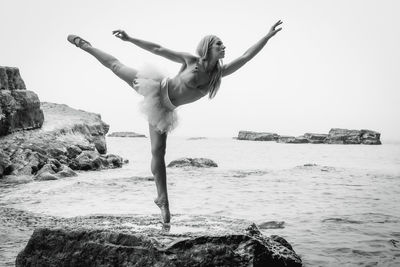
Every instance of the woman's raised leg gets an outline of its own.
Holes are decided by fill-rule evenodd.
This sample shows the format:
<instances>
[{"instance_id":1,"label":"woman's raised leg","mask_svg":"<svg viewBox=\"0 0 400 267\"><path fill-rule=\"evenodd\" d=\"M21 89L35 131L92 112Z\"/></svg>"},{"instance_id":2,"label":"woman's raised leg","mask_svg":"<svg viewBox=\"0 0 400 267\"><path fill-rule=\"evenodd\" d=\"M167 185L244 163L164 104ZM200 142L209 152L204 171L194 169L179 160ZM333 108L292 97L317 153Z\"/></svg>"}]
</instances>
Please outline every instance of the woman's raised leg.
<instances>
[{"instance_id":1,"label":"woman's raised leg","mask_svg":"<svg viewBox=\"0 0 400 267\"><path fill-rule=\"evenodd\" d=\"M167 182L165 160L166 143L167 137L167 133L160 133L153 125L149 125L150 138L151 142L151 151L152 155L151 166L151 170L154 176L157 189L157 197L154 201L156 205L160 208L162 217L164 223L170 223L170 216L168 196L167 189Z\"/></svg>"},{"instance_id":2,"label":"woman's raised leg","mask_svg":"<svg viewBox=\"0 0 400 267\"><path fill-rule=\"evenodd\" d=\"M133 85L133 82L137 75L138 71L132 68L128 67L121 63L118 59L111 55L97 48L93 47L90 43L78 36L74 35L69 35L67 40L78 47L92 55L103 65L109 69L120 78L126 82L131 86Z\"/></svg>"}]
</instances>

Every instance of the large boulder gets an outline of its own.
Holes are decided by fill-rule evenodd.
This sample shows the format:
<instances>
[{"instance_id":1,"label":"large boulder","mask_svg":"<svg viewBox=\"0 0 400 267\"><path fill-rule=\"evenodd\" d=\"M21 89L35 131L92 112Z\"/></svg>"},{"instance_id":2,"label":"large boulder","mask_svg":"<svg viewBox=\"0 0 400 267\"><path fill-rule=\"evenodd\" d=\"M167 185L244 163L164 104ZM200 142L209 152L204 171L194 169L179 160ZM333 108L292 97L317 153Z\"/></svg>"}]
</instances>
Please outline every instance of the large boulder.
<instances>
[{"instance_id":1,"label":"large boulder","mask_svg":"<svg viewBox=\"0 0 400 267\"><path fill-rule=\"evenodd\" d=\"M207 233L193 233L182 235L170 235L162 231L156 231L150 234L144 232L136 233L104 229L44 228L40 228L35 230L25 248L17 255L16 266L107 266L236 266L275 266L279 267L302 266L302 262L289 243L281 237L277 236L265 237L253 223L252 225L241 231L234 231L216 234L211 230Z\"/></svg>"},{"instance_id":2,"label":"large boulder","mask_svg":"<svg viewBox=\"0 0 400 267\"><path fill-rule=\"evenodd\" d=\"M17 131L34 129L39 128L43 125L44 117L43 112L40 108L40 101L38 97L34 92L26 90L25 84L20 75L18 68L4 67L0 67L0 137Z\"/></svg>"},{"instance_id":3,"label":"large boulder","mask_svg":"<svg viewBox=\"0 0 400 267\"><path fill-rule=\"evenodd\" d=\"M260 132L244 131L239 131L237 139L239 140L243 140L262 141L277 141L279 137L279 135L275 133Z\"/></svg>"},{"instance_id":4,"label":"large boulder","mask_svg":"<svg viewBox=\"0 0 400 267\"><path fill-rule=\"evenodd\" d=\"M183 157L185 158L181 158L171 161L167 166L167 167L174 168L181 168L190 167L203 168L218 167L217 163L210 159L204 158L195 158Z\"/></svg>"}]
</instances>

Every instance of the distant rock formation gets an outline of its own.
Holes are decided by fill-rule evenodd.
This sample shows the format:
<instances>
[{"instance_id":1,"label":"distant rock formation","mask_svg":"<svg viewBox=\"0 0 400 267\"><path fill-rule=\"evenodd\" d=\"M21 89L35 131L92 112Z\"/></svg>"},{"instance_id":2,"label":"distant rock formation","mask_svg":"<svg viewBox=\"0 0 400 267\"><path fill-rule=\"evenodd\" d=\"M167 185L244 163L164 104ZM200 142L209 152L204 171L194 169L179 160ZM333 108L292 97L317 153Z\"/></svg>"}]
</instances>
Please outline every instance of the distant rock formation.
<instances>
[{"instance_id":1,"label":"distant rock formation","mask_svg":"<svg viewBox=\"0 0 400 267\"><path fill-rule=\"evenodd\" d=\"M292 136L287 136L268 133L261 133L246 131L240 131L237 139L241 140L264 141L276 141L280 143L299 144L309 143L314 144L356 144L377 145L381 145L380 137L380 133L374 131L362 129L363 130L353 130L334 128L329 131L329 134L305 133L304 135L296 137Z\"/></svg>"},{"instance_id":2,"label":"distant rock formation","mask_svg":"<svg viewBox=\"0 0 400 267\"><path fill-rule=\"evenodd\" d=\"M21 76L18 68L12 67L4 67L0 66L0 137L17 131L24 130L36 129L41 127L44 120L44 116L42 111L40 108L40 101L38 97L34 92L26 90L25 84Z\"/></svg>"},{"instance_id":3,"label":"distant rock formation","mask_svg":"<svg viewBox=\"0 0 400 267\"><path fill-rule=\"evenodd\" d=\"M325 142L329 144L360 144L377 145L381 145L380 137L380 133L374 131L362 129L363 130L350 130L344 129L335 128L331 129L327 138Z\"/></svg>"},{"instance_id":4,"label":"distant rock formation","mask_svg":"<svg viewBox=\"0 0 400 267\"><path fill-rule=\"evenodd\" d=\"M164 266L235 266L241 267L254 266L298 267L303 265L301 259L294 251L291 245L283 238L275 235L268 237L264 236L254 223L241 231L229 231L232 225L226 227L225 233L214 233L211 229L206 233L187 233L183 235L172 235L159 230L147 233L143 232L136 233L131 231L115 230L104 229L104 223L101 228L92 229L60 228L40 228L35 230L25 248L18 255L16 261L16 267L29 266ZM123 228L123 224L119 223L119 228Z\"/></svg>"},{"instance_id":5,"label":"distant rock formation","mask_svg":"<svg viewBox=\"0 0 400 267\"><path fill-rule=\"evenodd\" d=\"M124 162L121 157L114 155L104 155L107 150L105 139L105 135L110 127L102 121L100 115L70 108L66 105L50 103L42 103L41 106L44 114L45 120L42 128L33 130L16 132L2 137L0 137L0 178L4 175L28 175L37 180L52 180L75 175L72 170L97 170L101 169L121 167Z\"/></svg>"},{"instance_id":6,"label":"distant rock formation","mask_svg":"<svg viewBox=\"0 0 400 267\"><path fill-rule=\"evenodd\" d=\"M140 134L133 132L113 132L113 133L106 135L109 137L128 137L132 138L141 137L147 138L146 137L144 134Z\"/></svg>"},{"instance_id":7,"label":"distant rock formation","mask_svg":"<svg viewBox=\"0 0 400 267\"><path fill-rule=\"evenodd\" d=\"M277 141L279 137L279 135L275 133L260 132L244 131L239 131L238 138L236 139L243 140L262 141Z\"/></svg>"},{"instance_id":8,"label":"distant rock formation","mask_svg":"<svg viewBox=\"0 0 400 267\"><path fill-rule=\"evenodd\" d=\"M218 167L217 162L216 164L213 160L205 158L192 158L184 157L186 158L181 158L170 162L167 167L179 168L188 167L206 168L213 167Z\"/></svg>"},{"instance_id":9,"label":"distant rock formation","mask_svg":"<svg viewBox=\"0 0 400 267\"><path fill-rule=\"evenodd\" d=\"M203 140L208 138L205 137L190 137L185 140L192 140L190 141L197 140Z\"/></svg>"}]
</instances>

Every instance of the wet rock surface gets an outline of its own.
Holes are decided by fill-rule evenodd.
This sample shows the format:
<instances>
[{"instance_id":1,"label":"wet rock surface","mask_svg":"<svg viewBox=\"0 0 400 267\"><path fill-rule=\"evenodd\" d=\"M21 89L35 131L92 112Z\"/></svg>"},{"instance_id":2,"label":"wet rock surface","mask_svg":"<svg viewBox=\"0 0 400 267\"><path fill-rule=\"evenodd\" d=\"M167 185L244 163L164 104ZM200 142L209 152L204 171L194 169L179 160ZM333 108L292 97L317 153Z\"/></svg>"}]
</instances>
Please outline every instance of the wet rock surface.
<instances>
[{"instance_id":1,"label":"wet rock surface","mask_svg":"<svg viewBox=\"0 0 400 267\"><path fill-rule=\"evenodd\" d=\"M239 131L237 139L240 140L265 141L276 141L280 143L297 144L309 144L307 143L316 144L356 144L377 145L381 145L380 137L380 133L370 130L363 129L361 130L352 130L336 128L332 128L329 132L329 134L307 133L303 135L295 137L295 136L280 135L273 133L261 133L246 131Z\"/></svg>"},{"instance_id":2,"label":"wet rock surface","mask_svg":"<svg viewBox=\"0 0 400 267\"><path fill-rule=\"evenodd\" d=\"M204 158L191 158L186 157L178 159L177 159L170 162L167 166L167 167L174 168L181 168L190 167L203 168L218 167L217 163L210 159Z\"/></svg>"},{"instance_id":3,"label":"wet rock surface","mask_svg":"<svg viewBox=\"0 0 400 267\"><path fill-rule=\"evenodd\" d=\"M266 237L260 232L256 225L244 220L232 219L218 216L174 215L171 225L161 225L158 216L123 215L125 216L98 215L68 218L62 218L35 214L10 208L0 208L3 215L0 219L0 224L4 227L12 226L20 229L22 234L18 235L20 246L26 244L25 248L19 253L16 262L16 266L169 266L302 266L301 260L288 242L284 238L277 236Z\"/></svg>"},{"instance_id":4,"label":"wet rock surface","mask_svg":"<svg viewBox=\"0 0 400 267\"><path fill-rule=\"evenodd\" d=\"M0 177L7 175L33 175L35 180L52 180L76 175L73 170L95 170L121 167L124 161L120 156L110 154L105 156L107 150L105 138L105 134L108 132L109 126L102 121L100 115L70 108L66 105L50 103L40 103L45 116L45 121L41 129L37 129L29 131L22 131L13 133L0 138Z\"/></svg>"}]
</instances>

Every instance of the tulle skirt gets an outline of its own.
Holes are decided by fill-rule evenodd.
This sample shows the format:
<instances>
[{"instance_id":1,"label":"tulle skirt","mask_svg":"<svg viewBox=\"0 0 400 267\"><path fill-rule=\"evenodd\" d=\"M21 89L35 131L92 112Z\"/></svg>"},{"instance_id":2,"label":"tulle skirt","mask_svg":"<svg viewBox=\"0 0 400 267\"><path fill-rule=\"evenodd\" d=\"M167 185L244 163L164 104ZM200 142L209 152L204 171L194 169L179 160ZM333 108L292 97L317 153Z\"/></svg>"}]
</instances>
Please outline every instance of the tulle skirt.
<instances>
[{"instance_id":1,"label":"tulle skirt","mask_svg":"<svg viewBox=\"0 0 400 267\"><path fill-rule=\"evenodd\" d=\"M170 132L177 126L178 118L176 110L176 106L173 105L168 96L168 83L169 79L165 77L159 72L155 70L151 70L146 72L142 71L138 73L137 77L133 82L133 88L140 94L144 96L143 100L140 103L140 110L146 117L150 125L156 128L159 132L163 133Z\"/></svg>"}]
</instances>

